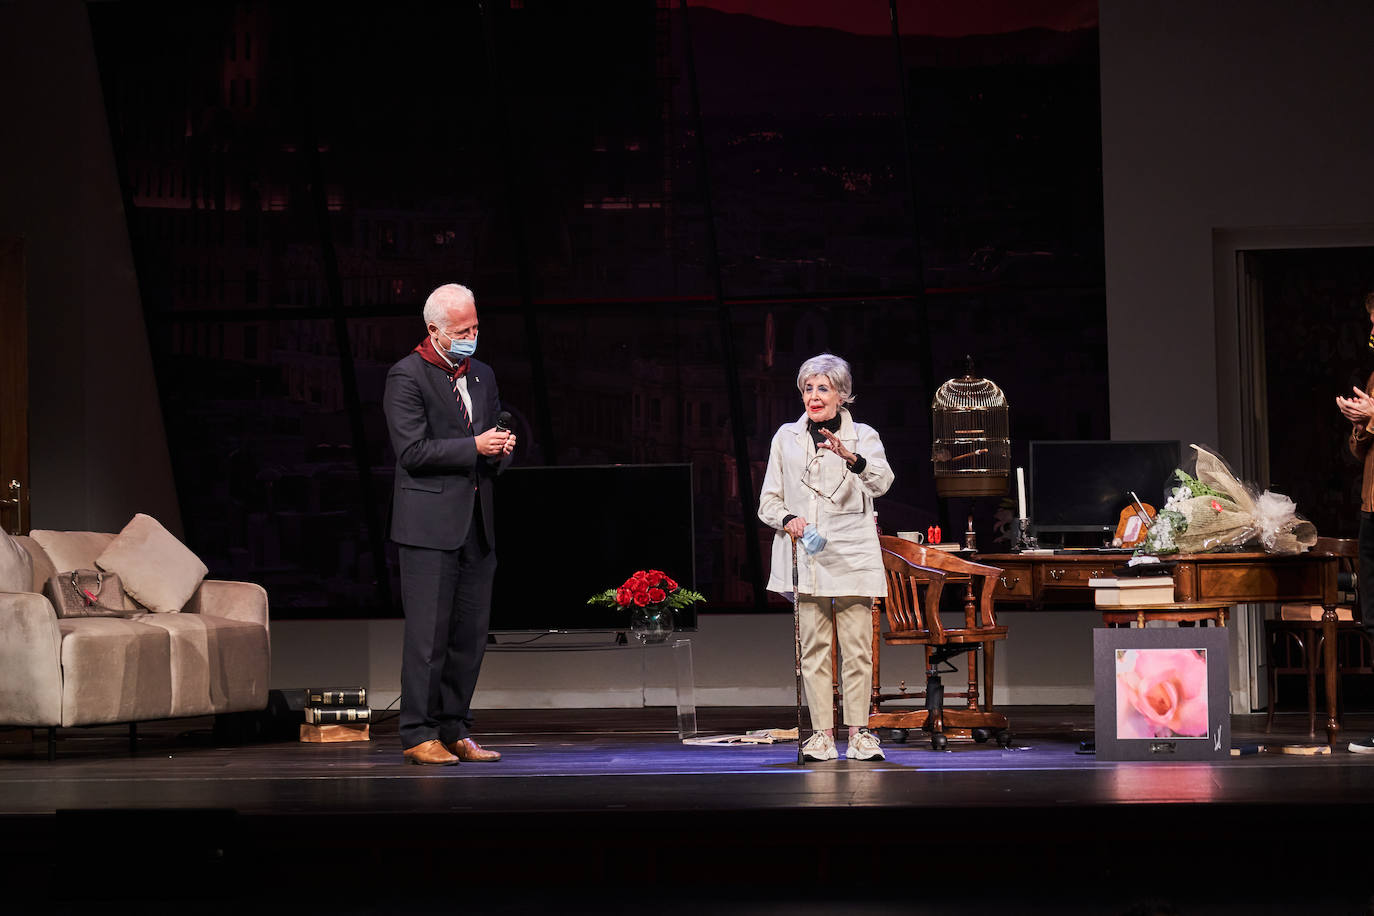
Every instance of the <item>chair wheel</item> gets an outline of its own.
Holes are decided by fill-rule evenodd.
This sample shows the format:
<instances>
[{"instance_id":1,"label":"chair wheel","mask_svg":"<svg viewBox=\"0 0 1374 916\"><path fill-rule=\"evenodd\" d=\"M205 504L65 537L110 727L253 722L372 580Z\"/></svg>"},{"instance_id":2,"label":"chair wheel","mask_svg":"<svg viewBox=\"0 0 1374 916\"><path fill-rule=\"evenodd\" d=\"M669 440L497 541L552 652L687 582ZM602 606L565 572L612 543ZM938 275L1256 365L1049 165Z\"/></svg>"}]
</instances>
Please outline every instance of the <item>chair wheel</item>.
<instances>
[{"instance_id":1,"label":"chair wheel","mask_svg":"<svg viewBox=\"0 0 1374 916\"><path fill-rule=\"evenodd\" d=\"M945 750L948 744L948 739L944 734L936 733L931 735L931 745L934 750Z\"/></svg>"},{"instance_id":2,"label":"chair wheel","mask_svg":"<svg viewBox=\"0 0 1374 916\"><path fill-rule=\"evenodd\" d=\"M1012 740L1012 736L1009 730L1002 730L997 735L996 742L998 746L1004 749L1010 747Z\"/></svg>"},{"instance_id":3,"label":"chair wheel","mask_svg":"<svg viewBox=\"0 0 1374 916\"><path fill-rule=\"evenodd\" d=\"M986 743L991 736L989 730L984 728L975 728L971 730L971 736L975 743Z\"/></svg>"},{"instance_id":4,"label":"chair wheel","mask_svg":"<svg viewBox=\"0 0 1374 916\"><path fill-rule=\"evenodd\" d=\"M895 743L904 743L907 741L908 733L906 729L900 728L895 728L890 730L889 734L890 736L889 740Z\"/></svg>"}]
</instances>

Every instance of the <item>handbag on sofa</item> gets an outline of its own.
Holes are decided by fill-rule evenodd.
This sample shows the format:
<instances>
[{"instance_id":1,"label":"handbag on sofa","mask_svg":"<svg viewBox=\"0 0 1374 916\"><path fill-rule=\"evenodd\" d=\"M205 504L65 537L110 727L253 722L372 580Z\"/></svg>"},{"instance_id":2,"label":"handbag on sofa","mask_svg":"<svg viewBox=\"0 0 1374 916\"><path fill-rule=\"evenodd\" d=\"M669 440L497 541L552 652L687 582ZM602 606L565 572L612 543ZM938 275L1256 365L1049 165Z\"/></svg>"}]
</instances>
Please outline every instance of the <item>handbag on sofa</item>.
<instances>
[{"instance_id":1,"label":"handbag on sofa","mask_svg":"<svg viewBox=\"0 0 1374 916\"><path fill-rule=\"evenodd\" d=\"M46 592L59 618L92 617L128 617L137 616L138 612L124 610L122 588L118 575L95 569L79 569L73 571L56 573L50 578Z\"/></svg>"}]
</instances>

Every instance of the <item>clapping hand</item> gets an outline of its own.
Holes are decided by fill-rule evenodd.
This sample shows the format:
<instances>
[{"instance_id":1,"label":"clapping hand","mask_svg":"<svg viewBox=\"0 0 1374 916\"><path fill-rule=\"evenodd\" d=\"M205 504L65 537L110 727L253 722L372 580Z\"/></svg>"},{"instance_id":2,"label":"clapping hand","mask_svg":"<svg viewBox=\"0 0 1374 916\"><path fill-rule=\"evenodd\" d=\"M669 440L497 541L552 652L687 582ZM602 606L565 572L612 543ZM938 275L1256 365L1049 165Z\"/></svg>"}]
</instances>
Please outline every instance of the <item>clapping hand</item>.
<instances>
[{"instance_id":1,"label":"clapping hand","mask_svg":"<svg viewBox=\"0 0 1374 916\"><path fill-rule=\"evenodd\" d=\"M1374 398L1357 386L1353 388L1354 397L1336 397L1336 403L1341 412L1350 422L1366 426L1374 417Z\"/></svg>"}]
</instances>

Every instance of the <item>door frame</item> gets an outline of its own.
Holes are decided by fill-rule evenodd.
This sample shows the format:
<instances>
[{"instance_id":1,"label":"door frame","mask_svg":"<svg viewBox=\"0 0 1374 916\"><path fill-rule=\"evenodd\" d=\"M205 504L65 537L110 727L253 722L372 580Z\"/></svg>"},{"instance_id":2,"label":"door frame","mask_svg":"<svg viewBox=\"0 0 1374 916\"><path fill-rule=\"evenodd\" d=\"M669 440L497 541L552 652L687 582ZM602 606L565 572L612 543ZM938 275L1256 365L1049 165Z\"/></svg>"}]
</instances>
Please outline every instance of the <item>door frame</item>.
<instances>
[{"instance_id":1,"label":"door frame","mask_svg":"<svg viewBox=\"0 0 1374 916\"><path fill-rule=\"evenodd\" d=\"M1374 223L1330 226L1289 226L1214 228L1212 235L1218 446L1241 477L1265 489L1269 484L1270 431L1268 421L1262 291L1256 274L1252 252L1265 250L1374 247ZM1231 678L1232 712L1248 713L1260 709L1267 701L1267 678L1263 628L1265 605L1239 605L1233 614L1235 641Z\"/></svg>"},{"instance_id":2,"label":"door frame","mask_svg":"<svg viewBox=\"0 0 1374 916\"><path fill-rule=\"evenodd\" d=\"M0 527L18 534L26 534L31 523L29 476L29 430L28 335L26 297L25 242L22 237L0 236L0 330L0 426Z\"/></svg>"}]
</instances>

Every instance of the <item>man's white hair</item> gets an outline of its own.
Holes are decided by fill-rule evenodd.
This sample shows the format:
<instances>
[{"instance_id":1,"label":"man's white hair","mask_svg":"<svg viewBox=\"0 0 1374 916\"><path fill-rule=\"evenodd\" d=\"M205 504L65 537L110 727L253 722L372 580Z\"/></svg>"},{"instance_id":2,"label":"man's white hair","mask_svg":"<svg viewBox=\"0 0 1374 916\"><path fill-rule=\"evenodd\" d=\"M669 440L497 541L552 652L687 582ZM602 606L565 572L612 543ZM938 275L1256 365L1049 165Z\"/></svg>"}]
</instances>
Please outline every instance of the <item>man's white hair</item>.
<instances>
[{"instance_id":1,"label":"man's white hair","mask_svg":"<svg viewBox=\"0 0 1374 916\"><path fill-rule=\"evenodd\" d=\"M465 304L475 305L475 297L470 289L460 284L452 283L438 287L428 296L423 309L423 318L427 325L434 325L442 329L449 311Z\"/></svg>"},{"instance_id":2,"label":"man's white hair","mask_svg":"<svg viewBox=\"0 0 1374 916\"><path fill-rule=\"evenodd\" d=\"M804 362L798 373L797 384L799 392L804 392L806 380L815 376L826 376L840 397L842 403L847 404L853 402L854 398L852 392L852 374L849 364L843 359L827 352L813 357Z\"/></svg>"}]
</instances>

